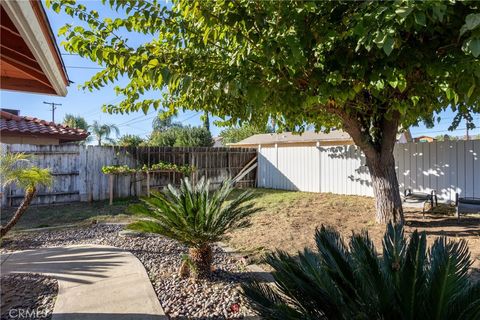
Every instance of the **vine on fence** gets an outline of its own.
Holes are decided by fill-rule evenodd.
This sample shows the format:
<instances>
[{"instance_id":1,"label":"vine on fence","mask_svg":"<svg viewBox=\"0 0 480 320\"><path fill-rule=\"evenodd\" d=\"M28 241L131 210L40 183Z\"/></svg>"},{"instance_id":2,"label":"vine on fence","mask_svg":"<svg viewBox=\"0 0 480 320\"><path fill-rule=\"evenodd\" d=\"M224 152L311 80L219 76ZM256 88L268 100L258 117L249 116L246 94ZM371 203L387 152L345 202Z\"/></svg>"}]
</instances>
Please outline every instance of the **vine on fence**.
<instances>
[{"instance_id":1,"label":"vine on fence","mask_svg":"<svg viewBox=\"0 0 480 320\"><path fill-rule=\"evenodd\" d=\"M140 168L131 168L126 165L121 165L103 166L101 171L105 174L116 175L126 175L141 172L169 171L181 173L185 175L189 175L195 170L195 166L185 165L179 165L171 163L164 162L160 162L150 166L144 165Z\"/></svg>"}]
</instances>

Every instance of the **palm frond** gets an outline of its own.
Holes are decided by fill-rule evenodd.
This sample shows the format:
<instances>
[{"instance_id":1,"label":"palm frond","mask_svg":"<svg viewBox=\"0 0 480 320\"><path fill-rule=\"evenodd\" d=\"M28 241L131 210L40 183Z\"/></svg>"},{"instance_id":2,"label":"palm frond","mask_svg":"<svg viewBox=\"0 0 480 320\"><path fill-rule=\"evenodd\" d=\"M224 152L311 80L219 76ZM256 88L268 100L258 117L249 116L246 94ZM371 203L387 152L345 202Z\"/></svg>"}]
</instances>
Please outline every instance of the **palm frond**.
<instances>
[{"instance_id":1,"label":"palm frond","mask_svg":"<svg viewBox=\"0 0 480 320\"><path fill-rule=\"evenodd\" d=\"M462 240L456 242L448 241L445 236L436 239L429 253L429 268L427 272L427 294L431 303L427 306L432 319L442 319L444 315L448 310L452 301L451 298L469 286L468 271L471 264L470 255L466 241Z\"/></svg>"},{"instance_id":2,"label":"palm frond","mask_svg":"<svg viewBox=\"0 0 480 320\"><path fill-rule=\"evenodd\" d=\"M466 243L448 241L444 238L437 239L427 256L425 233L413 232L406 243L402 225L388 225L383 241L384 258L378 256L374 246L367 233L353 234L347 248L338 232L331 228L323 226L315 234L318 253L306 249L295 257L280 251L266 256L265 262L273 268L274 286L270 287L256 283L244 285L245 294L252 303L253 308L267 319L439 319L471 320L480 318L480 283L468 278L467 272L471 262ZM285 309L285 315L280 314Z\"/></svg>"},{"instance_id":3,"label":"palm frond","mask_svg":"<svg viewBox=\"0 0 480 320\"><path fill-rule=\"evenodd\" d=\"M426 276L425 271L426 265L426 236L423 231L420 235L416 229L411 235L406 249L404 262L401 266L400 282L396 284L398 294L399 304L406 319L415 319L422 318L422 315L427 316L426 311L422 306L424 302L425 298Z\"/></svg>"},{"instance_id":4,"label":"palm frond","mask_svg":"<svg viewBox=\"0 0 480 320\"><path fill-rule=\"evenodd\" d=\"M227 182L222 184L216 189L212 188L208 180L202 179L192 186L188 178L184 178L179 189L170 185L161 193L153 193L151 197L142 199L142 204L133 206L129 209L134 213L147 216L156 222L158 232L191 246L199 247L205 244L222 240L228 231L248 225L248 217L259 210L250 201L253 197L250 192L244 192L230 202L226 201L233 189L232 184Z\"/></svg>"}]
</instances>

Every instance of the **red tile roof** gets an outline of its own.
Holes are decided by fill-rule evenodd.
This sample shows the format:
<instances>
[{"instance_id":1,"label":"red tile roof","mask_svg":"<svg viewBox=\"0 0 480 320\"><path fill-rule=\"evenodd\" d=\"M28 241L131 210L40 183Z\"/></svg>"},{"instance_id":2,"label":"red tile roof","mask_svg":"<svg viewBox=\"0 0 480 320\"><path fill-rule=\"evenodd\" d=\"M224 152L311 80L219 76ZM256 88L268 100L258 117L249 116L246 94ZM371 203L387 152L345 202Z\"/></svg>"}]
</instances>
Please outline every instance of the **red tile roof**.
<instances>
[{"instance_id":1,"label":"red tile roof","mask_svg":"<svg viewBox=\"0 0 480 320\"><path fill-rule=\"evenodd\" d=\"M0 134L4 135L16 135L20 136L29 135L58 138L62 141L80 141L87 138L89 134L87 131L81 129L71 128L67 126L50 122L36 118L25 116L18 116L4 111L0 111Z\"/></svg>"}]
</instances>

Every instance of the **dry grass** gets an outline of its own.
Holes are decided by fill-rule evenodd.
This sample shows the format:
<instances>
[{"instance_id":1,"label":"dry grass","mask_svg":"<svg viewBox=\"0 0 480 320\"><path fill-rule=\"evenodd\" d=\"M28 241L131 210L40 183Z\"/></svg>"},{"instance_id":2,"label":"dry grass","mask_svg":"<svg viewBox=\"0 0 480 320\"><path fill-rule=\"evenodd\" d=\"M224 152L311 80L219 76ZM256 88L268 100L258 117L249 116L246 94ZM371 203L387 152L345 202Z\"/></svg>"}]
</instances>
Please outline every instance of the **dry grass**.
<instances>
[{"instance_id":1,"label":"dry grass","mask_svg":"<svg viewBox=\"0 0 480 320\"><path fill-rule=\"evenodd\" d=\"M377 248L381 248L381 242L385 227L381 225L377 225L374 220L375 212L373 199L368 197L296 192L256 189L257 197L255 201L264 209L252 217L252 225L247 228L235 231L230 235L229 244L234 247L249 254L253 260L257 260L265 253L279 248L292 254L306 247L314 248L314 237L315 229L323 224L335 226L345 238L353 233L366 229L373 240ZM437 208L434 212L428 212L425 219L422 218L421 209L405 208L406 226L406 232L410 233L415 229L426 231L429 244L438 236L444 235L454 239L464 239L468 241L474 263L474 268L480 269L480 216L462 217L459 222L452 214L454 209L446 205Z\"/></svg>"}]
</instances>

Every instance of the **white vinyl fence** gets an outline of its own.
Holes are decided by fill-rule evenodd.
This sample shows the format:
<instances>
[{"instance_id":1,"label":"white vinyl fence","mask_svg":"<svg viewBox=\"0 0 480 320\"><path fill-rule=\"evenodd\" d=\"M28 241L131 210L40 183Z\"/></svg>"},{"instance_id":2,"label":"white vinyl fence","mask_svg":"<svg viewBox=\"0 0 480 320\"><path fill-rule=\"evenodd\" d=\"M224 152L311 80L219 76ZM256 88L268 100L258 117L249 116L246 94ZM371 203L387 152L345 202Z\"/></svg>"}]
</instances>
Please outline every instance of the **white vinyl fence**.
<instances>
[{"instance_id":1,"label":"white vinyl fence","mask_svg":"<svg viewBox=\"0 0 480 320\"><path fill-rule=\"evenodd\" d=\"M257 184L259 187L314 192L329 192L339 194L373 196L368 168L366 167L364 154L355 145L343 145L339 146L311 146L263 147L259 148ZM462 196L473 197L480 197L480 140L452 141L442 142L397 144L395 148L395 158L397 174L401 192L408 187L417 192L429 192L433 189L437 191L440 200L445 201L454 200L457 192Z\"/></svg>"}]
</instances>

